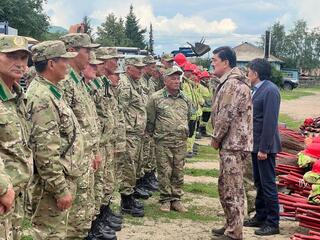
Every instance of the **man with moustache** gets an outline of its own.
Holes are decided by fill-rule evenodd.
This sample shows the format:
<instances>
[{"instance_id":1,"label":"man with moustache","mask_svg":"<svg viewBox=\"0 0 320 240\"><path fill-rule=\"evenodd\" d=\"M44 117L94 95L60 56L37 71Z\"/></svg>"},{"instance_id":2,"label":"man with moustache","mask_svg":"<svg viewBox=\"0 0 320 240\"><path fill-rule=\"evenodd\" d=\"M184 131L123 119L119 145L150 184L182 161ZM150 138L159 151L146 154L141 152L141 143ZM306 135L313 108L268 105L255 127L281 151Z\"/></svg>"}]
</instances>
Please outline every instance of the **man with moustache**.
<instances>
[{"instance_id":1,"label":"man with moustache","mask_svg":"<svg viewBox=\"0 0 320 240\"><path fill-rule=\"evenodd\" d=\"M23 36L1 35L0 38L0 124L1 128L0 135L0 239L20 239L23 237L22 228L22 221L27 215L24 206L25 191L30 184L31 178L33 174L33 163L31 150L28 146L28 143L30 130L27 122L30 118L25 105L25 96L22 88L17 84L25 72L30 51L28 49L28 42Z\"/></svg>"}]
</instances>

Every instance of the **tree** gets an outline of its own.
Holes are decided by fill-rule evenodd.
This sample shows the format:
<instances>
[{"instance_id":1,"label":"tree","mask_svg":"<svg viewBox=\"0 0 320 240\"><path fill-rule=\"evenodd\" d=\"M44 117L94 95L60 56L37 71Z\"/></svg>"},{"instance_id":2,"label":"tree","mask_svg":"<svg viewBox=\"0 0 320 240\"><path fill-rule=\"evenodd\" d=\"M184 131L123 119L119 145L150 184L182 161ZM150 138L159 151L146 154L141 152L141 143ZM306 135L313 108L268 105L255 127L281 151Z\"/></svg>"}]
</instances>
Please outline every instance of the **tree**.
<instances>
[{"instance_id":1,"label":"tree","mask_svg":"<svg viewBox=\"0 0 320 240\"><path fill-rule=\"evenodd\" d=\"M153 30L152 23L150 23L149 38L149 49L148 49L152 56L154 53L154 43L153 34Z\"/></svg>"},{"instance_id":2,"label":"tree","mask_svg":"<svg viewBox=\"0 0 320 240\"><path fill-rule=\"evenodd\" d=\"M107 16L105 22L101 24L102 25L97 28L97 42L103 45L104 46L128 46L130 41L126 38L125 33L124 22L122 18L117 19L117 17L112 13L108 15Z\"/></svg>"},{"instance_id":3,"label":"tree","mask_svg":"<svg viewBox=\"0 0 320 240\"><path fill-rule=\"evenodd\" d=\"M146 32L147 31L146 28L142 29L141 28L139 24L139 20L136 17L133 11L133 7L131 4L129 13L126 17L125 28L125 34L127 38L130 42L130 45L133 47L137 47L141 49L144 49L146 46L144 35Z\"/></svg>"},{"instance_id":4,"label":"tree","mask_svg":"<svg viewBox=\"0 0 320 240\"><path fill-rule=\"evenodd\" d=\"M14 28L18 29L18 34L22 36L28 36L39 39L42 39L43 35L46 33L49 26L49 18L43 11L43 4L47 1L43 0L1 0L0 7L0 21L8 21L10 26Z\"/></svg>"},{"instance_id":5,"label":"tree","mask_svg":"<svg viewBox=\"0 0 320 240\"><path fill-rule=\"evenodd\" d=\"M284 60L284 67L298 68L304 70L310 70L316 68L320 65L320 33L319 28L309 29L307 25L307 22L303 20L300 20L295 23L295 26L286 33L283 25L278 22L276 23L270 28L271 32L271 54L272 54ZM264 36L262 36L260 44L262 46L264 46Z\"/></svg>"},{"instance_id":6,"label":"tree","mask_svg":"<svg viewBox=\"0 0 320 240\"><path fill-rule=\"evenodd\" d=\"M88 16L84 16L83 21L82 19L82 23L84 27L84 33L86 33L90 36L91 40L93 39L92 32L91 20Z\"/></svg>"}]
</instances>

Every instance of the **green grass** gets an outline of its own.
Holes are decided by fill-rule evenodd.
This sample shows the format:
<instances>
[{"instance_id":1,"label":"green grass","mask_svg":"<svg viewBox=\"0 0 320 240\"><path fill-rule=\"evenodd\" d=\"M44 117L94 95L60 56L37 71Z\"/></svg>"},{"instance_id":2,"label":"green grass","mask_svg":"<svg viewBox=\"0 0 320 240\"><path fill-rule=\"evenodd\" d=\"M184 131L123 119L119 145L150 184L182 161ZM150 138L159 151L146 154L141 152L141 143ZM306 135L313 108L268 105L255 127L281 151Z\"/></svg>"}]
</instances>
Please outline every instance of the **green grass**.
<instances>
[{"instance_id":1,"label":"green grass","mask_svg":"<svg viewBox=\"0 0 320 240\"><path fill-rule=\"evenodd\" d=\"M293 91L288 91L282 90L281 93L281 99L284 100L291 100L301 98L301 97L315 95L315 92L319 92L320 90L319 88L299 88L295 89L291 90Z\"/></svg>"},{"instance_id":2,"label":"green grass","mask_svg":"<svg viewBox=\"0 0 320 240\"><path fill-rule=\"evenodd\" d=\"M186 168L184 171L185 175L189 175L197 177L202 176L214 177L218 177L219 175L219 170L215 169L200 169Z\"/></svg>"},{"instance_id":3,"label":"green grass","mask_svg":"<svg viewBox=\"0 0 320 240\"><path fill-rule=\"evenodd\" d=\"M175 211L171 211L168 213L162 212L159 210L160 204L147 204L145 207L145 216L154 219L166 218L169 219L190 219L188 220L207 222L212 221L216 221L219 219L215 216L200 214L200 207L194 206L192 206L188 208L188 212L184 213L179 213Z\"/></svg>"},{"instance_id":4,"label":"green grass","mask_svg":"<svg viewBox=\"0 0 320 240\"><path fill-rule=\"evenodd\" d=\"M218 193L217 185L212 183L208 184L198 183L193 183L191 184L184 184L183 189L185 192L189 192L191 193L204 195L209 197L216 198L219 196Z\"/></svg>"},{"instance_id":5,"label":"green grass","mask_svg":"<svg viewBox=\"0 0 320 240\"><path fill-rule=\"evenodd\" d=\"M200 145L198 147L198 153L200 154L190 159L187 159L187 162L200 162L198 161L206 162L215 161L219 159L218 151L214 149L210 146L206 146Z\"/></svg>"},{"instance_id":6,"label":"green grass","mask_svg":"<svg viewBox=\"0 0 320 240\"><path fill-rule=\"evenodd\" d=\"M286 123L286 125L288 128L295 129L297 130L303 122L303 120L295 120L293 119L289 116L285 114L280 114L279 117L279 122Z\"/></svg>"}]
</instances>

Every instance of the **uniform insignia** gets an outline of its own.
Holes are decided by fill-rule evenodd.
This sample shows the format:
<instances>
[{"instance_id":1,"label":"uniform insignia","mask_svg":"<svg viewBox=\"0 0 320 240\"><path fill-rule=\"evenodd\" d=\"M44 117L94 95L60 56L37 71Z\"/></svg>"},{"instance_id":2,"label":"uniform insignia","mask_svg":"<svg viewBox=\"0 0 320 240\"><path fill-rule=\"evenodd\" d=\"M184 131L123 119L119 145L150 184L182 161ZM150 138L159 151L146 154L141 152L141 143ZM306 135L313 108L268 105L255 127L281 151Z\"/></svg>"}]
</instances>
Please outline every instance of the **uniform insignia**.
<instances>
[{"instance_id":1,"label":"uniform insignia","mask_svg":"<svg viewBox=\"0 0 320 240\"><path fill-rule=\"evenodd\" d=\"M80 82L76 75L74 71L72 70L70 73L71 78L75 81L76 85L77 84Z\"/></svg>"},{"instance_id":2,"label":"uniform insignia","mask_svg":"<svg viewBox=\"0 0 320 240\"><path fill-rule=\"evenodd\" d=\"M25 45L25 42L23 38L21 37L15 37L13 41L16 46L21 47Z\"/></svg>"},{"instance_id":3,"label":"uniform insignia","mask_svg":"<svg viewBox=\"0 0 320 240\"><path fill-rule=\"evenodd\" d=\"M95 80L94 78L93 82L96 86L99 90L101 87L101 86L96 78Z\"/></svg>"},{"instance_id":4,"label":"uniform insignia","mask_svg":"<svg viewBox=\"0 0 320 240\"><path fill-rule=\"evenodd\" d=\"M57 99L60 100L62 95L61 94L57 88L51 85L49 88L50 90Z\"/></svg>"},{"instance_id":5,"label":"uniform insignia","mask_svg":"<svg viewBox=\"0 0 320 240\"><path fill-rule=\"evenodd\" d=\"M2 101L4 101L8 100L8 96L6 94L4 89L2 85L0 83L0 97Z\"/></svg>"}]
</instances>

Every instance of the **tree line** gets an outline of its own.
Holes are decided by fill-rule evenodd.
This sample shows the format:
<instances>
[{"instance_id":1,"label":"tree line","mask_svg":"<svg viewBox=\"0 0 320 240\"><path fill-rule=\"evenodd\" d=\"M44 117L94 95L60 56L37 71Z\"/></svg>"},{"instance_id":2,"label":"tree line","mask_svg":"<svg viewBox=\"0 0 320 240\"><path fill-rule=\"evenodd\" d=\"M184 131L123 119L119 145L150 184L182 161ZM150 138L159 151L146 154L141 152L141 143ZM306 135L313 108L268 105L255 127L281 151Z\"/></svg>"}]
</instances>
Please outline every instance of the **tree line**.
<instances>
[{"instance_id":1,"label":"tree line","mask_svg":"<svg viewBox=\"0 0 320 240\"><path fill-rule=\"evenodd\" d=\"M137 47L141 49L146 49L153 53L153 45L154 45L152 24L150 22L149 39L147 42L145 35L147 32L147 28L140 27L139 20L135 14L133 6L131 4L128 15L124 19L120 17L116 17L115 14L111 13L107 15L104 22L97 28L97 32L94 34L93 28L91 24L91 20L88 16L84 16L83 21L82 19L85 28L85 32L89 34L95 41L105 46ZM10 26L19 30L18 31L19 35L32 37L41 40L50 40L58 38L65 33L51 33L48 31L50 26L50 18L44 11L43 7L47 0L1 0L0 5L0 22L8 21Z\"/></svg>"}]
</instances>

